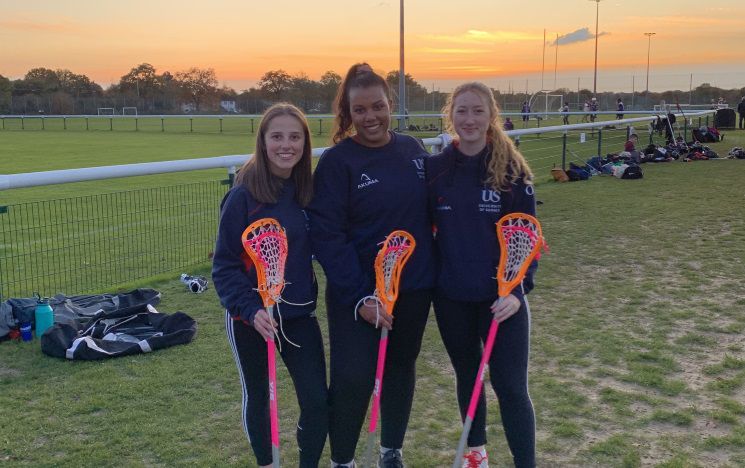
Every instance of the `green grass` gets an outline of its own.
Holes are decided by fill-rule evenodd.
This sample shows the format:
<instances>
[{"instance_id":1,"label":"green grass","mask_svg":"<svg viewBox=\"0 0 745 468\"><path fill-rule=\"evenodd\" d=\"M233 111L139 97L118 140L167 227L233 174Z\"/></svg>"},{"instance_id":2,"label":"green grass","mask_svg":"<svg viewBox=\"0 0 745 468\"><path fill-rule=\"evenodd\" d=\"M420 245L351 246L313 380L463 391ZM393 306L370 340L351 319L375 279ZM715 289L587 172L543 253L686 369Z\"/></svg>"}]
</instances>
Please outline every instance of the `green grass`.
<instances>
[{"instance_id":1,"label":"green grass","mask_svg":"<svg viewBox=\"0 0 745 468\"><path fill-rule=\"evenodd\" d=\"M742 190L743 160L644 165L645 178L634 182L599 176L583 183L559 184L538 180L538 211L551 252L543 257L531 298L532 324L530 391L536 409L538 466L740 466L745 460L745 353L739 335L745 322L742 280L745 275L745 207ZM163 292L162 312L186 311L197 320L200 329L194 343L151 354L95 363L66 362L41 355L38 343L0 343L0 461L13 466L254 466L240 423L240 390L236 371L224 332L223 315L213 289L198 297L186 291L176 274L129 285L154 287ZM251 135L99 132L34 132L0 131L0 153L19 156L0 159L0 173L115 162L96 155L103 152L118 161L150 160L250 152ZM431 316L418 365L418 386L405 446L405 459L411 467L447 466L460 436L452 370ZM279 368L283 460L288 467L297 463L293 431L298 411L285 369ZM494 393L487 390L489 455L493 466L511 466ZM18 192L45 198L81 192L64 186L0 193L0 200L25 200ZM724 155L731 146L745 146L745 132L732 132L714 149ZM90 190L112 190L139 185L125 180L90 186ZM164 176L172 181L199 179L201 174ZM325 309L321 306L318 313L325 331ZM207 265L188 273L208 273Z\"/></svg>"}]
</instances>

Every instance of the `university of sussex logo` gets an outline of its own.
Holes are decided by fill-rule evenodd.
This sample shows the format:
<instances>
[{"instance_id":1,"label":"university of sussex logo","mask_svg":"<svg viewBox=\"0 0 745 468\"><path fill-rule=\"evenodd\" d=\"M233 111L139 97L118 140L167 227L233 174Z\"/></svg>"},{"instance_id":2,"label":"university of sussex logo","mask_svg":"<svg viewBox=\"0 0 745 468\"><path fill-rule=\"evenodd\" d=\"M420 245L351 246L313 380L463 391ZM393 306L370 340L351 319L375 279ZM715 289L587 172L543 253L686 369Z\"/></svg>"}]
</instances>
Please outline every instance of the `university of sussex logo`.
<instances>
[{"instance_id":1,"label":"university of sussex logo","mask_svg":"<svg viewBox=\"0 0 745 468\"><path fill-rule=\"evenodd\" d=\"M365 173L362 173L360 177L360 182L357 186L358 189L362 189L369 186L374 184L379 183L379 180L375 178L372 178Z\"/></svg>"},{"instance_id":2,"label":"university of sussex logo","mask_svg":"<svg viewBox=\"0 0 745 468\"><path fill-rule=\"evenodd\" d=\"M500 194L494 190L488 189L482 189L482 201L485 203L499 203L501 200Z\"/></svg>"},{"instance_id":3,"label":"university of sussex logo","mask_svg":"<svg viewBox=\"0 0 745 468\"><path fill-rule=\"evenodd\" d=\"M423 180L425 179L424 164L424 159L422 158L411 159L412 162L415 166L417 175L419 179Z\"/></svg>"},{"instance_id":4,"label":"university of sussex logo","mask_svg":"<svg viewBox=\"0 0 745 468\"><path fill-rule=\"evenodd\" d=\"M488 188L483 188L481 195L481 201L478 205L479 212L488 213L497 213L501 212L501 196L499 192Z\"/></svg>"}]
</instances>

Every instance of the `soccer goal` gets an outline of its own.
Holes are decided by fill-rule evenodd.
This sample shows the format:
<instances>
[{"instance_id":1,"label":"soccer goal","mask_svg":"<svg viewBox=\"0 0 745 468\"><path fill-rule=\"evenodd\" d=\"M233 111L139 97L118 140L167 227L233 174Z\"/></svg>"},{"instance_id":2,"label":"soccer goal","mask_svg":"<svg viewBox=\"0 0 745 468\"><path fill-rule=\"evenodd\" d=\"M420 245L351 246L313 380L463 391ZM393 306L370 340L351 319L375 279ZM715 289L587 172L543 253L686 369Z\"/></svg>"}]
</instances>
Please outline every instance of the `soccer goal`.
<instances>
[{"instance_id":1,"label":"soccer goal","mask_svg":"<svg viewBox=\"0 0 745 468\"><path fill-rule=\"evenodd\" d=\"M539 91L531 96L529 103L533 114L538 114L543 120L552 117L547 114L552 113L560 112L564 103L564 95L556 94L550 94L546 91ZM560 117L555 115L554 117L558 118Z\"/></svg>"},{"instance_id":2,"label":"soccer goal","mask_svg":"<svg viewBox=\"0 0 745 468\"><path fill-rule=\"evenodd\" d=\"M108 115L112 116L116 113L114 108L106 107L102 107L104 108L97 108L98 114L100 116L108 116Z\"/></svg>"},{"instance_id":3,"label":"soccer goal","mask_svg":"<svg viewBox=\"0 0 745 468\"><path fill-rule=\"evenodd\" d=\"M137 107L122 107L122 114L123 116L127 115L138 116Z\"/></svg>"}]
</instances>

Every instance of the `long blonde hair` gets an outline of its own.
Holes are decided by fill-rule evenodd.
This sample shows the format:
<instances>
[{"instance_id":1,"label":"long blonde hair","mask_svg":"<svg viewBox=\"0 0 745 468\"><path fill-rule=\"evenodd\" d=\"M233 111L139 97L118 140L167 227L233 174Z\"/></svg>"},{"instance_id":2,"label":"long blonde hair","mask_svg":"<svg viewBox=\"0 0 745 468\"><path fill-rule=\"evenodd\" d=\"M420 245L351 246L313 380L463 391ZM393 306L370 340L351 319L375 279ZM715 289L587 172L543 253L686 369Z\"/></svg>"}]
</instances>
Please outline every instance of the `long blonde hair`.
<instances>
[{"instance_id":1,"label":"long blonde hair","mask_svg":"<svg viewBox=\"0 0 745 468\"><path fill-rule=\"evenodd\" d=\"M485 182L495 190L508 190L511 183L521 178L527 184L532 184L533 174L524 157L504 131L500 112L492 91L485 85L479 82L468 82L458 86L448 98L442 111L445 115L446 129L452 136L456 135L452 119L455 99L464 92L471 91L481 96L484 102L489 108L490 120L486 135L486 143L491 146L491 153L487 165L487 177Z\"/></svg>"}]
</instances>

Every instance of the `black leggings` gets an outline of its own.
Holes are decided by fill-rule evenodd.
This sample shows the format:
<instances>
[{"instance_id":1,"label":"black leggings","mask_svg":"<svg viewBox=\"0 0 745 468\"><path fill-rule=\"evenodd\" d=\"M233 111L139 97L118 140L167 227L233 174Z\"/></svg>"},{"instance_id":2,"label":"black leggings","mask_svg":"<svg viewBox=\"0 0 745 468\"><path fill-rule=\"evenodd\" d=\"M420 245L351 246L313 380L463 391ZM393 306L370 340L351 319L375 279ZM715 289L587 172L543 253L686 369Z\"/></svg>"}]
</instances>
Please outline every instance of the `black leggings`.
<instances>
[{"instance_id":1,"label":"black leggings","mask_svg":"<svg viewBox=\"0 0 745 468\"><path fill-rule=\"evenodd\" d=\"M291 346L283 337L280 354L293 381L300 409L300 416L297 426L297 441L300 452L300 467L317 467L324 447L328 429L328 413L325 360L321 333L316 317L304 316L283 321L283 330L288 339L302 347ZM265 340L253 327L238 320L234 320L226 312L226 326L228 338L237 364L243 391L243 428L253 449L258 465L268 465L272 463L270 431L270 417L268 397L267 348ZM277 399L281 403L283 395L279 394Z\"/></svg>"},{"instance_id":2,"label":"black leggings","mask_svg":"<svg viewBox=\"0 0 745 468\"><path fill-rule=\"evenodd\" d=\"M330 354L330 384L329 391L330 413L329 437L333 462L348 463L353 460L360 433L367 411L374 384L380 332L362 318L354 319L354 306L335 303L328 292L326 296L329 328ZM415 363L418 356L431 302L431 290L400 292L394 311L393 329L389 332L389 336L381 395L381 446L396 449L402 448L413 400L415 385Z\"/></svg>"},{"instance_id":3,"label":"black leggings","mask_svg":"<svg viewBox=\"0 0 745 468\"><path fill-rule=\"evenodd\" d=\"M529 349L530 315L526 300L516 314L500 323L489 364L491 384L498 398L504 430L516 467L535 467L535 421L533 407L528 393L527 374ZM435 313L440 333L456 374L457 396L462 419L465 417L482 355L482 344L486 340L492 319L490 309L491 302L471 302L455 301L438 294L434 298ZM468 438L468 447L476 447L486 444L486 403L483 388Z\"/></svg>"}]
</instances>

